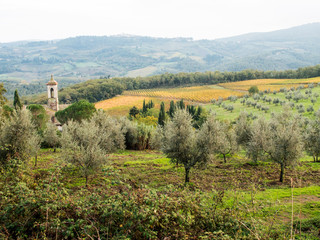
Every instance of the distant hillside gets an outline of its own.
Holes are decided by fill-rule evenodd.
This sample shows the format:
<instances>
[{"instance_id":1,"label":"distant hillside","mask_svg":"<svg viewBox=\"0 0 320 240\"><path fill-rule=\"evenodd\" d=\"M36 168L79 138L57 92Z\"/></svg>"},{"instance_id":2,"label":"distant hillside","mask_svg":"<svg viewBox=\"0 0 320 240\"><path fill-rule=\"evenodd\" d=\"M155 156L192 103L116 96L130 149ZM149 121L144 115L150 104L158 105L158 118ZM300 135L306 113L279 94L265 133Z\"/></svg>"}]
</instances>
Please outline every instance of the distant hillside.
<instances>
[{"instance_id":1,"label":"distant hillside","mask_svg":"<svg viewBox=\"0 0 320 240\"><path fill-rule=\"evenodd\" d=\"M17 87L22 90L22 95L44 91L40 86L48 80L51 73L55 75L62 87L93 78L127 76L147 76L164 73L216 71L239 71L244 69L273 70L295 69L301 67L320 64L320 23L314 23L288 29L265 33L253 33L224 39L195 41L187 38L156 38L136 36L112 36L98 37L86 36L50 41L28 41L8 43L0 43L0 81L5 82L5 86L10 89Z\"/></svg>"}]
</instances>

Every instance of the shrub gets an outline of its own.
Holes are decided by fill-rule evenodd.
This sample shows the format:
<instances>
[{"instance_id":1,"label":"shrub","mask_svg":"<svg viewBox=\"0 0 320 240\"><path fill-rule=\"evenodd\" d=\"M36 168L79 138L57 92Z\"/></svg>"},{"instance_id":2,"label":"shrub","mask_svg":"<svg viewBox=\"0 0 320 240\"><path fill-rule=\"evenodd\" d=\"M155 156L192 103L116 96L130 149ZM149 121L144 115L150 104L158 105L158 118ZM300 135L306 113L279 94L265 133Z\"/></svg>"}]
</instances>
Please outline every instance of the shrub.
<instances>
[{"instance_id":1,"label":"shrub","mask_svg":"<svg viewBox=\"0 0 320 240\"><path fill-rule=\"evenodd\" d=\"M251 86L248 91L250 95L252 95L256 93L259 93L259 90L257 86Z\"/></svg>"}]
</instances>

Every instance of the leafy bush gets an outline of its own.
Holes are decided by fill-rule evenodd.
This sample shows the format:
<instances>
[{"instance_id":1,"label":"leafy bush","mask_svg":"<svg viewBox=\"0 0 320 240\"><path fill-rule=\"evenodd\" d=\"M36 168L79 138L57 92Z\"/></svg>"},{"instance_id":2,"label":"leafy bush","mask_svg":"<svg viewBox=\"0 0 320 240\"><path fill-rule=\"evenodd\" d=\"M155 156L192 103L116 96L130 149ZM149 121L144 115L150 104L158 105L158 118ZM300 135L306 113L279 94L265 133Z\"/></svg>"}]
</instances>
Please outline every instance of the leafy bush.
<instances>
[{"instance_id":1,"label":"leafy bush","mask_svg":"<svg viewBox=\"0 0 320 240\"><path fill-rule=\"evenodd\" d=\"M132 189L131 185L121 184L122 192L111 195L108 189L91 190L83 189L73 192L65 188L60 181L59 167L49 179L39 182L35 185L17 181L5 186L1 184L1 191L5 191L7 198L0 198L0 237L4 238L19 239L74 239L78 238L105 239L163 239L167 237L177 239L195 238L218 239L222 236L226 239L237 238L246 238L251 234L234 218L235 208L219 208L223 203L223 194L214 193L213 198L197 191L190 192L187 188L182 191L170 186L160 191L144 188Z\"/></svg>"}]
</instances>

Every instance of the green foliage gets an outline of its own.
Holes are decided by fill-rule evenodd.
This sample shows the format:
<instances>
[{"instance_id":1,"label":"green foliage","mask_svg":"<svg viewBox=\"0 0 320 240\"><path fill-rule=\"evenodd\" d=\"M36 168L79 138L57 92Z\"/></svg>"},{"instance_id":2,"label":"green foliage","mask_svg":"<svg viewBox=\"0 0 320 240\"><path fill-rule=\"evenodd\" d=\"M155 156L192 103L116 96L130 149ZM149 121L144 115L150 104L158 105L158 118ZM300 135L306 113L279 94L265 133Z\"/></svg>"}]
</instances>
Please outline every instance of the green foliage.
<instances>
[{"instance_id":1,"label":"green foliage","mask_svg":"<svg viewBox=\"0 0 320 240\"><path fill-rule=\"evenodd\" d=\"M89 101L84 100L80 100L80 101L73 104L63 110L61 110L55 113L55 115L60 123L63 124L67 123L70 120L78 121L79 122L85 119L88 119L92 117L92 116L96 111L94 104L87 102Z\"/></svg>"},{"instance_id":2,"label":"green foliage","mask_svg":"<svg viewBox=\"0 0 320 240\"><path fill-rule=\"evenodd\" d=\"M166 118L165 107L165 106L164 102L161 102L159 115L158 119L158 123L159 125L164 126Z\"/></svg>"},{"instance_id":3,"label":"green foliage","mask_svg":"<svg viewBox=\"0 0 320 240\"><path fill-rule=\"evenodd\" d=\"M299 126L301 120L297 117L293 117L292 113L286 109L283 112L276 115L274 117L270 122L268 129L269 133L267 137L264 151L267 152L272 160L280 165L281 169L280 176L280 182L283 182L284 171L285 167L295 165L301 155L302 151L302 141L301 134Z\"/></svg>"},{"instance_id":4,"label":"green foliage","mask_svg":"<svg viewBox=\"0 0 320 240\"><path fill-rule=\"evenodd\" d=\"M13 115L14 109L7 105L3 105L2 108L2 114L7 118L9 118Z\"/></svg>"},{"instance_id":5,"label":"green foliage","mask_svg":"<svg viewBox=\"0 0 320 240\"><path fill-rule=\"evenodd\" d=\"M169 112L168 113L170 118L172 119L174 115L174 113L176 109L176 107L173 100L171 102L170 100L170 105Z\"/></svg>"},{"instance_id":6,"label":"green foliage","mask_svg":"<svg viewBox=\"0 0 320 240\"><path fill-rule=\"evenodd\" d=\"M185 104L182 98L181 100L176 102L176 108L179 109L185 109L186 107L185 108Z\"/></svg>"},{"instance_id":7,"label":"green foliage","mask_svg":"<svg viewBox=\"0 0 320 240\"><path fill-rule=\"evenodd\" d=\"M96 170L102 167L106 162L106 155L109 150L113 150L113 146L109 145L111 139L116 136L111 134L112 130L109 124L107 126L104 121L100 121L99 116L94 119L90 120L83 120L80 124L79 122L69 121L67 126L66 124L63 130L61 139L62 143L62 148L64 153L63 156L66 161L74 165L80 169L82 173L86 180L86 186L88 183L88 179L91 174ZM108 135L101 132L102 129L108 133ZM112 140L111 143L115 143Z\"/></svg>"},{"instance_id":8,"label":"green foliage","mask_svg":"<svg viewBox=\"0 0 320 240\"><path fill-rule=\"evenodd\" d=\"M310 121L306 127L303 131L303 137L305 150L307 151L309 155L313 156L314 161L319 161L320 151L320 118L319 114L316 114L316 118L314 120L310 120Z\"/></svg>"},{"instance_id":9,"label":"green foliage","mask_svg":"<svg viewBox=\"0 0 320 240\"><path fill-rule=\"evenodd\" d=\"M129 111L129 116L133 117L131 116L135 117L134 118L138 115L140 111L139 110L137 107L133 106Z\"/></svg>"},{"instance_id":10,"label":"green foliage","mask_svg":"<svg viewBox=\"0 0 320 240\"><path fill-rule=\"evenodd\" d=\"M259 90L257 86L254 86L250 87L248 91L250 95L258 94L259 92Z\"/></svg>"},{"instance_id":11,"label":"green foliage","mask_svg":"<svg viewBox=\"0 0 320 240\"><path fill-rule=\"evenodd\" d=\"M8 185L1 185L0 191L4 192L6 197L0 199L0 234L1 238L25 239L73 239L77 238L110 239L163 239L168 236L174 236L180 239L185 239L191 236L198 239L221 239L222 235L226 239L237 238L245 238L250 236L250 232L245 229L234 217L234 209L218 209L223 204L222 195L217 193L211 197L198 191L179 190L171 186L159 191L146 188L134 189L129 185L122 184L123 192L111 194L108 189L91 190L85 189L74 191L67 190L61 180L61 168L58 167L56 172L50 174L49 179L39 180L36 185L30 183L15 181ZM212 198L210 208L206 207L208 198Z\"/></svg>"},{"instance_id":12,"label":"green foliage","mask_svg":"<svg viewBox=\"0 0 320 240\"><path fill-rule=\"evenodd\" d=\"M42 105L36 104L31 104L26 108L31 112L32 116L32 120L39 134L43 135L42 134L46 127L46 124L49 118L47 114L46 115L46 111Z\"/></svg>"},{"instance_id":13,"label":"green foliage","mask_svg":"<svg viewBox=\"0 0 320 240\"><path fill-rule=\"evenodd\" d=\"M111 98L122 93L124 89L124 86L116 81L108 79L104 81L100 80L95 81L91 80L86 82L77 84L63 89L59 91L59 99L61 103L73 103L84 99L92 103Z\"/></svg>"},{"instance_id":14,"label":"green foliage","mask_svg":"<svg viewBox=\"0 0 320 240\"><path fill-rule=\"evenodd\" d=\"M150 141L151 138L154 130L154 127L138 121L131 121L126 118L122 118L121 120L120 118L120 123L122 131L125 137L125 144L127 149L142 150L151 148Z\"/></svg>"},{"instance_id":15,"label":"green foliage","mask_svg":"<svg viewBox=\"0 0 320 240\"><path fill-rule=\"evenodd\" d=\"M193 129L192 124L192 117L185 109L181 109L175 112L174 118L165 125L164 130L164 134L162 150L173 163L180 164L184 165L185 171L185 183L188 183L190 180L189 174L192 167L193 168L197 165L204 165L208 162L210 153L205 145L209 142L202 140L206 137L206 133L199 132L200 134Z\"/></svg>"},{"instance_id":16,"label":"green foliage","mask_svg":"<svg viewBox=\"0 0 320 240\"><path fill-rule=\"evenodd\" d=\"M30 112L26 110L18 110L17 112L13 112L12 118L6 120L1 124L0 141L0 160L1 164L6 165L7 161L11 158L16 158L20 160L25 161L29 160L31 156L34 156L38 150L40 145L40 139L33 124L31 119Z\"/></svg>"},{"instance_id":17,"label":"green foliage","mask_svg":"<svg viewBox=\"0 0 320 240\"><path fill-rule=\"evenodd\" d=\"M21 103L19 95L17 90L15 90L14 95L13 105L16 110L19 110L17 109L21 110L22 108L22 103Z\"/></svg>"},{"instance_id":18,"label":"green foliage","mask_svg":"<svg viewBox=\"0 0 320 240\"><path fill-rule=\"evenodd\" d=\"M238 145L237 145L235 132L231 124L227 122L217 120L215 116L211 115L203 125L203 126L200 130L201 135L202 133L203 143L202 141L203 148L207 148L207 152L210 154L214 153L221 154L224 159L225 164L226 162L226 158L237 150Z\"/></svg>"},{"instance_id":19,"label":"green foliage","mask_svg":"<svg viewBox=\"0 0 320 240\"><path fill-rule=\"evenodd\" d=\"M4 95L6 93L6 89L4 88L3 83L0 83L0 107L1 107L5 104L7 100Z\"/></svg>"},{"instance_id":20,"label":"green foliage","mask_svg":"<svg viewBox=\"0 0 320 240\"><path fill-rule=\"evenodd\" d=\"M53 124L54 123L49 122L46 124L46 128L43 134L43 145L47 147L50 147L54 149L54 153L56 150L56 148L60 146L60 141L61 143L60 137L61 133L58 133L57 127Z\"/></svg>"}]
</instances>

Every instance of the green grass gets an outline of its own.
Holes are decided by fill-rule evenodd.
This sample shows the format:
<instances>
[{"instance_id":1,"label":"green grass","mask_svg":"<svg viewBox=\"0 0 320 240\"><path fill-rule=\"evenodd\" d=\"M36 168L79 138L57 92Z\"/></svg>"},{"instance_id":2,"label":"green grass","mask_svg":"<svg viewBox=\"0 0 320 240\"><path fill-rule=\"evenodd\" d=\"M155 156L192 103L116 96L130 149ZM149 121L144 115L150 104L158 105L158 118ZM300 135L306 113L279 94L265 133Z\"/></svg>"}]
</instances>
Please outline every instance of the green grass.
<instances>
[{"instance_id":1,"label":"green grass","mask_svg":"<svg viewBox=\"0 0 320 240\"><path fill-rule=\"evenodd\" d=\"M212 208L213 200L219 191L224 192L223 204L218 208L235 208L236 214L243 219L253 218L270 226L270 222L274 221L274 227L286 230L291 221L292 207L292 197L293 199L293 213L295 222L310 220L320 215L320 191L319 178L314 176L320 176L320 163L313 163L311 156L303 156L300 164L295 169L286 169L285 182L281 184L278 182L279 166L271 162L260 162L256 165L251 163L246 159L244 150L230 157L225 165L219 156L205 169L192 169L190 176L192 180L188 188L200 191L208 196L207 200L203 203ZM184 188L184 168L171 163L169 159L162 153L158 151L144 151L122 150L109 155L107 165L103 167L107 172L97 171L90 177L89 182L90 188L107 188L112 192L121 187L121 182L127 182L135 188L147 188L165 191L168 185L177 186L179 190ZM62 165L61 151L54 152L50 149L42 149L38 158L39 165L33 168L32 174L39 177L50 179L55 172L56 165ZM76 190L85 187L85 180L77 168L67 164L62 169L62 181L67 188ZM294 178L294 189L291 188L290 178Z\"/></svg>"},{"instance_id":2,"label":"green grass","mask_svg":"<svg viewBox=\"0 0 320 240\"><path fill-rule=\"evenodd\" d=\"M224 104L229 105L233 105L235 109L231 112L226 110L221 106L219 106L212 104L207 104L203 106L207 111L211 111L216 113L218 119L223 119L234 120L238 115L239 117L240 112L245 111L251 113L255 116L259 116L261 115L268 119L272 118L271 117L271 113L275 113L279 112L284 108L279 104L276 105L271 102L270 104L261 100L256 101L259 105L270 107L267 113L251 106L248 106L245 104L240 103L240 97L236 102L232 102L228 100L223 101ZM302 104L305 109L305 113L302 113L303 116L313 118L315 113L320 107L320 97L318 97L316 102L313 105L309 99L302 99L297 102L291 99L290 102L294 103L295 107L292 110L294 114L300 114L296 108L296 105ZM285 98L285 93L279 92L276 94L270 93L262 95L272 99L278 98L280 102L281 101L286 101L287 104L290 101ZM312 89L312 94L316 93L320 95L320 87L317 86ZM314 112L309 113L306 111L309 106L313 106ZM305 92L308 88L300 90L301 94L305 97ZM255 100L251 97L247 99L254 102Z\"/></svg>"}]
</instances>

